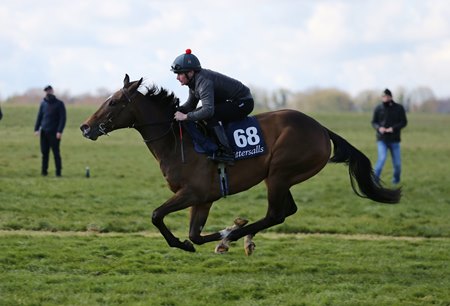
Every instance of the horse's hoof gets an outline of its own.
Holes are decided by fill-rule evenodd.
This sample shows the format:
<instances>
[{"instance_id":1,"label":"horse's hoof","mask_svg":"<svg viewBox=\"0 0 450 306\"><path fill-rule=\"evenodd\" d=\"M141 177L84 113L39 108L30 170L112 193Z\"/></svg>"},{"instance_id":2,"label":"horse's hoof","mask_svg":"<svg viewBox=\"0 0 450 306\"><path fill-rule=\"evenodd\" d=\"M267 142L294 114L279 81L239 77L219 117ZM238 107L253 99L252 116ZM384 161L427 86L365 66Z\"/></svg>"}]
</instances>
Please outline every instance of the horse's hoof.
<instances>
[{"instance_id":1,"label":"horse's hoof","mask_svg":"<svg viewBox=\"0 0 450 306\"><path fill-rule=\"evenodd\" d=\"M251 242L245 243L244 250L245 250L245 254L248 256L252 255L254 251L256 246L254 242L252 240Z\"/></svg>"},{"instance_id":2,"label":"horse's hoof","mask_svg":"<svg viewBox=\"0 0 450 306\"><path fill-rule=\"evenodd\" d=\"M185 240L182 245L182 249L189 252L194 252L196 251L193 245L190 241L186 240Z\"/></svg>"},{"instance_id":3,"label":"horse's hoof","mask_svg":"<svg viewBox=\"0 0 450 306\"><path fill-rule=\"evenodd\" d=\"M221 243L217 245L215 249L215 253L220 254L224 254L228 252L229 248L228 246L223 243Z\"/></svg>"},{"instance_id":4,"label":"horse's hoof","mask_svg":"<svg viewBox=\"0 0 450 306\"><path fill-rule=\"evenodd\" d=\"M246 219L244 219L239 217L234 220L234 225L238 227L239 228L240 228L246 225L249 221Z\"/></svg>"}]
</instances>

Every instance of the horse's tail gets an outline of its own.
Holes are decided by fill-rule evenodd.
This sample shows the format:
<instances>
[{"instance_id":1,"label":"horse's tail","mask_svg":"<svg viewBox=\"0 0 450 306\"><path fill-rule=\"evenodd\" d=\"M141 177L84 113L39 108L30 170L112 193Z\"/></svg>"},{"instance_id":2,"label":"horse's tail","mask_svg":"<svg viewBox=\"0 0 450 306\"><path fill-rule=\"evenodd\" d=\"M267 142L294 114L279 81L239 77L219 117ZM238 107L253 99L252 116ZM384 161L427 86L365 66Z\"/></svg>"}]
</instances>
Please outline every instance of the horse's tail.
<instances>
[{"instance_id":1,"label":"horse's tail","mask_svg":"<svg viewBox=\"0 0 450 306\"><path fill-rule=\"evenodd\" d=\"M350 179L353 190L358 196L371 199L378 202L394 204L400 202L401 193L401 189L391 189L383 188L376 178L370 161L365 155L340 136L327 129L329 135L334 147L334 154L329 161L336 163L346 163L349 168ZM355 179L359 188L359 192L355 187Z\"/></svg>"}]
</instances>

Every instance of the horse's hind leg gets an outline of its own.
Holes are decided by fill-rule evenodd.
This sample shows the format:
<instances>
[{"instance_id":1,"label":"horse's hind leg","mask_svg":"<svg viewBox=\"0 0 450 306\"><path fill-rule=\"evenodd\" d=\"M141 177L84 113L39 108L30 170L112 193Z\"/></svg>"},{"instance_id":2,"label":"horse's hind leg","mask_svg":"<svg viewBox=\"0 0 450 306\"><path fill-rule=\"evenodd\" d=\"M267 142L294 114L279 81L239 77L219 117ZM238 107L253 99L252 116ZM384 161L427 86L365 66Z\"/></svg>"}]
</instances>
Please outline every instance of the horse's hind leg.
<instances>
[{"instance_id":1,"label":"horse's hind leg","mask_svg":"<svg viewBox=\"0 0 450 306\"><path fill-rule=\"evenodd\" d=\"M222 236L219 232L207 235L202 236L201 233L206 223L212 203L207 203L203 204L197 205L191 207L190 214L190 226L189 237L192 242L199 245L203 244L208 242L221 240Z\"/></svg>"},{"instance_id":2,"label":"horse's hind leg","mask_svg":"<svg viewBox=\"0 0 450 306\"><path fill-rule=\"evenodd\" d=\"M256 246L253 240L254 235L253 234L249 234L244 237L244 250L246 255L248 256L252 255L254 251Z\"/></svg>"},{"instance_id":3,"label":"horse's hind leg","mask_svg":"<svg viewBox=\"0 0 450 306\"><path fill-rule=\"evenodd\" d=\"M212 203L204 203L206 204L196 205L191 207L190 214L190 226L189 237L192 242L199 245L203 244L208 242L221 240L225 232L230 232L236 229L244 226L248 221L242 218L238 218L234 221L234 225L225 229L222 231L202 236L201 233L206 223ZM228 242L224 238L221 243L216 248L216 253L225 253L228 249ZM252 247L252 243L253 242L249 241L250 248Z\"/></svg>"},{"instance_id":4,"label":"horse's hind leg","mask_svg":"<svg viewBox=\"0 0 450 306\"><path fill-rule=\"evenodd\" d=\"M287 217L296 213L297 211L297 207L292 195L289 190L288 190L285 196L284 205L282 205L284 208L284 216ZM256 233L251 233L244 236L244 250L246 255L248 256L252 255L254 251L256 246L253 240ZM229 242L231 241L227 236L216 246L215 253L224 253L228 251L229 247ZM224 230L234 231L244 226L247 222L238 227L236 220L241 219L239 218L235 220L235 226L231 227Z\"/></svg>"},{"instance_id":5,"label":"horse's hind leg","mask_svg":"<svg viewBox=\"0 0 450 306\"><path fill-rule=\"evenodd\" d=\"M266 181L268 188L268 209L265 217L253 223L230 232L226 238L231 241L237 240L247 235L253 235L262 230L284 222L285 218L295 212L296 207L288 187L270 183L269 181Z\"/></svg>"},{"instance_id":6,"label":"horse's hind leg","mask_svg":"<svg viewBox=\"0 0 450 306\"><path fill-rule=\"evenodd\" d=\"M248 220L239 217L234 220L234 224L232 226L228 227L218 233L222 234L221 235L221 237L224 237L221 241L216 247L215 249L215 253L223 254L224 253L228 252L230 240L227 239L228 234L233 231L243 227L244 226L248 223Z\"/></svg>"},{"instance_id":7,"label":"horse's hind leg","mask_svg":"<svg viewBox=\"0 0 450 306\"><path fill-rule=\"evenodd\" d=\"M286 204L286 217L290 216L296 213L298 209L292 195L290 191L289 191L286 199L287 203Z\"/></svg>"},{"instance_id":8,"label":"horse's hind leg","mask_svg":"<svg viewBox=\"0 0 450 306\"><path fill-rule=\"evenodd\" d=\"M253 234L249 234L244 237L244 250L246 255L248 256L252 255L256 247L255 243L254 243L253 239L255 235ZM286 206L285 213L286 217L287 217L296 213L297 211L297 207L295 202L290 191L289 191L286 198Z\"/></svg>"}]
</instances>

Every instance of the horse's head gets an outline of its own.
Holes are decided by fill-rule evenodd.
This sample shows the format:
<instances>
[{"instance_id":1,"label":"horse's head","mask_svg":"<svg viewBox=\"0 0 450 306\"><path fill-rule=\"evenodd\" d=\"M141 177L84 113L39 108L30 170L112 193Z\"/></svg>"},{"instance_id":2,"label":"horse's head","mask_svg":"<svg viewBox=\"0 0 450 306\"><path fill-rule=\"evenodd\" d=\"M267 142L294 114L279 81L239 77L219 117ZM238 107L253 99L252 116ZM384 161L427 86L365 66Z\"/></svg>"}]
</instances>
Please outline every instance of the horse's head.
<instances>
[{"instance_id":1,"label":"horse's head","mask_svg":"<svg viewBox=\"0 0 450 306\"><path fill-rule=\"evenodd\" d=\"M132 110L130 106L132 99L136 94L140 94L138 91L143 79L136 81L130 82L128 74L126 74L123 82L125 86L110 96L100 107L96 112L92 115L80 126L83 136L92 140L96 140L99 136L104 135L114 130L122 128L129 127L133 124L135 119Z\"/></svg>"}]
</instances>

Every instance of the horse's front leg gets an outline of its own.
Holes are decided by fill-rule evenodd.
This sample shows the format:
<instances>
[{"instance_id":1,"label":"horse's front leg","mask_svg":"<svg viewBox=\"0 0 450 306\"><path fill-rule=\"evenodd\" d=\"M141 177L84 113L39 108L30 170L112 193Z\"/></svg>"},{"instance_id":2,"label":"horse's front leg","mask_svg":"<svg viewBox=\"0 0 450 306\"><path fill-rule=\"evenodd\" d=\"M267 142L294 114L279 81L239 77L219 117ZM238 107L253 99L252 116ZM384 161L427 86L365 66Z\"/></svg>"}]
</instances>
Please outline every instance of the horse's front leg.
<instances>
[{"instance_id":1,"label":"horse's front leg","mask_svg":"<svg viewBox=\"0 0 450 306\"><path fill-rule=\"evenodd\" d=\"M178 192L171 198L162 205L153 211L152 218L152 223L158 228L160 232L166 240L170 247L176 247L186 251L195 252L195 249L193 245L190 241L186 240L182 242L176 237L173 234L167 227L164 222L164 217L169 214L173 212L181 210L191 206L194 201L191 196L181 190Z\"/></svg>"},{"instance_id":2,"label":"horse's front leg","mask_svg":"<svg viewBox=\"0 0 450 306\"><path fill-rule=\"evenodd\" d=\"M213 241L217 241L223 238L220 232L213 233L208 235L200 235L206 223L212 203L206 203L192 206L190 213L190 224L189 237L192 242L199 245L209 242Z\"/></svg>"}]
</instances>

